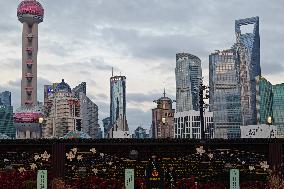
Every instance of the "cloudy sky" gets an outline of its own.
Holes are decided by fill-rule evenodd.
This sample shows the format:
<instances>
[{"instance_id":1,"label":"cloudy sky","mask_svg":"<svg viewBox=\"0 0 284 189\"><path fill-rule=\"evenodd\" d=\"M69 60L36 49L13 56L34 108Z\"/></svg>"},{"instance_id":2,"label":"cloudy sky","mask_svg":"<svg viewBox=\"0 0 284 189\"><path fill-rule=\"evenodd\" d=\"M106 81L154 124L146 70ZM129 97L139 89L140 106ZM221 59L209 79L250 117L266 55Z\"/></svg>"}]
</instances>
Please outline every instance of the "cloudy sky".
<instances>
[{"instance_id":1,"label":"cloudy sky","mask_svg":"<svg viewBox=\"0 0 284 189\"><path fill-rule=\"evenodd\" d=\"M165 86L168 97L175 98L175 78L174 74L175 62L175 53L180 52L188 52L197 56L202 60L203 75L208 83L208 55L216 49L225 49L231 47L235 40L234 29L234 20L241 18L260 16L261 56L262 75L268 78L274 84L283 82L284 74L284 68L283 64L284 56L283 50L284 44L284 0L216 0L212 1L208 0L40 0L45 9L44 22L39 25L38 82L38 94L39 100L43 100L43 85L59 81L63 78L73 87L83 81L87 81L87 92L89 97L99 105L99 120L109 116L109 78L111 74L111 67L114 67L114 73L125 75L127 79L127 116L131 131L139 125L149 128L151 121L151 109L156 106L152 101L160 97ZM16 10L19 0L0 0L0 91L8 90L12 92L13 105L18 108L20 101L21 51L21 23L17 21Z\"/></svg>"}]
</instances>

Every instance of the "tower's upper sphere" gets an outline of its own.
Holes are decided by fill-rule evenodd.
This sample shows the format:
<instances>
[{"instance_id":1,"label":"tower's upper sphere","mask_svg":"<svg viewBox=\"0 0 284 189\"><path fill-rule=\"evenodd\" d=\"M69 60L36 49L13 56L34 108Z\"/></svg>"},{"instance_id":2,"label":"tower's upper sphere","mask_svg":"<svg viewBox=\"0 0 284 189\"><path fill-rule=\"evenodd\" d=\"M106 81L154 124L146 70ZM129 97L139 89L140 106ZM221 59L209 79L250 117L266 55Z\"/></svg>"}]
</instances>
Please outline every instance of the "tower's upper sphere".
<instances>
[{"instance_id":1,"label":"tower's upper sphere","mask_svg":"<svg viewBox=\"0 0 284 189\"><path fill-rule=\"evenodd\" d=\"M35 0L23 0L19 5L17 9L17 15L20 22L26 22L29 24L35 23L39 23L43 21L44 14L44 10L41 4Z\"/></svg>"}]
</instances>

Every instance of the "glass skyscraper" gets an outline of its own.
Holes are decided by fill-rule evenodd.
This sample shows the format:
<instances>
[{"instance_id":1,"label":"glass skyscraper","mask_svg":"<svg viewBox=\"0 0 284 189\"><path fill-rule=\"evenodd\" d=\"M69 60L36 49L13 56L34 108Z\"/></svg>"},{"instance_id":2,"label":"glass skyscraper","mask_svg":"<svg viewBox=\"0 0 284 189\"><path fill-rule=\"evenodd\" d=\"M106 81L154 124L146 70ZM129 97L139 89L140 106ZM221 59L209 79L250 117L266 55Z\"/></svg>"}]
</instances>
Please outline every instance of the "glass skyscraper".
<instances>
[{"instance_id":1,"label":"glass skyscraper","mask_svg":"<svg viewBox=\"0 0 284 189\"><path fill-rule=\"evenodd\" d=\"M273 104L272 108L273 112L273 125L276 125L277 127L278 132L278 136L282 138L284 137L284 83L281 84L273 85L272 89L273 95Z\"/></svg>"},{"instance_id":2,"label":"glass skyscraper","mask_svg":"<svg viewBox=\"0 0 284 189\"><path fill-rule=\"evenodd\" d=\"M241 101L243 121L243 125L251 125L256 124L257 117L256 108L256 82L255 77L261 75L260 60L260 47L259 24L259 17L254 17L250 18L236 20L235 23L236 43L234 46L238 53L240 64L240 73L239 75L240 79ZM250 24L254 24L253 31L250 33L242 33L241 27L245 25L249 25Z\"/></svg>"},{"instance_id":3,"label":"glass skyscraper","mask_svg":"<svg viewBox=\"0 0 284 189\"><path fill-rule=\"evenodd\" d=\"M188 53L180 53L176 54L176 66L175 70L176 80L176 111L179 112L187 111L192 110L198 110L199 108L199 100L198 89L200 85L202 75L201 66L201 60L196 56L192 55Z\"/></svg>"},{"instance_id":4,"label":"glass skyscraper","mask_svg":"<svg viewBox=\"0 0 284 189\"><path fill-rule=\"evenodd\" d=\"M279 137L283 138L284 136L284 83L280 84L273 85L267 80L263 77L262 76L258 76L257 78L256 76L256 92L257 96L256 97L257 101L256 105L257 113L257 124L267 124L267 121L268 117L272 117L272 124L276 126L277 126L278 136Z\"/></svg>"},{"instance_id":5,"label":"glass skyscraper","mask_svg":"<svg viewBox=\"0 0 284 189\"><path fill-rule=\"evenodd\" d=\"M110 106L110 125L109 129L105 135L108 138L112 138L114 137L114 133L121 133L129 130L128 127L126 116L126 77L124 76L112 76L110 79L110 101L111 99Z\"/></svg>"},{"instance_id":6,"label":"glass skyscraper","mask_svg":"<svg viewBox=\"0 0 284 189\"><path fill-rule=\"evenodd\" d=\"M110 98L111 96L110 112L111 124L113 124L118 120L120 116L122 117L126 116L126 77L124 76L112 76L110 80Z\"/></svg>"},{"instance_id":7,"label":"glass skyscraper","mask_svg":"<svg viewBox=\"0 0 284 189\"><path fill-rule=\"evenodd\" d=\"M263 77L261 76L257 76L256 79L256 101L257 119L257 124L267 124L267 118L273 115L272 109L273 101L273 94L272 89L273 85L267 80Z\"/></svg>"},{"instance_id":8,"label":"glass skyscraper","mask_svg":"<svg viewBox=\"0 0 284 189\"><path fill-rule=\"evenodd\" d=\"M239 63L237 53L234 48L229 50L217 51L209 56L209 74L210 96L210 111L213 111L213 118L215 130L215 138L240 138L240 127L242 124L242 115L240 91L239 82L240 84L239 75Z\"/></svg>"},{"instance_id":9,"label":"glass skyscraper","mask_svg":"<svg viewBox=\"0 0 284 189\"><path fill-rule=\"evenodd\" d=\"M13 108L11 105L11 92L7 91L0 93L0 134L3 134L8 136L12 138L15 138L16 131L14 126L13 123Z\"/></svg>"},{"instance_id":10,"label":"glass skyscraper","mask_svg":"<svg viewBox=\"0 0 284 189\"><path fill-rule=\"evenodd\" d=\"M11 106L11 92L7 91L3 91L5 92L0 93L0 105L9 106Z\"/></svg>"}]
</instances>

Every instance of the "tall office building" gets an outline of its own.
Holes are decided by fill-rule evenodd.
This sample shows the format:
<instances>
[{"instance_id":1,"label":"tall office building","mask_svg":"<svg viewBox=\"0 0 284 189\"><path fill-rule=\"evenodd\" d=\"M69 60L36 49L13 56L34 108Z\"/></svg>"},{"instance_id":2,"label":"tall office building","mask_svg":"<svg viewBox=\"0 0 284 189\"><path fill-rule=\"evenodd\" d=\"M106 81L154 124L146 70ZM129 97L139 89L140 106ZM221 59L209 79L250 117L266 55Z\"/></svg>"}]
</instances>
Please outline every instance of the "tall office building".
<instances>
[{"instance_id":1,"label":"tall office building","mask_svg":"<svg viewBox=\"0 0 284 189\"><path fill-rule=\"evenodd\" d=\"M19 5L17 11L18 20L23 24L22 37L22 69L21 92L21 107L17 109L14 117L15 126L17 130L17 137L26 138L39 138L41 133L40 125L38 119L42 117L42 112L40 112L41 108L38 107L37 96L37 62L38 40L38 24L43 21L44 14L44 10L40 3L35 0L23 0Z\"/></svg>"},{"instance_id":2,"label":"tall office building","mask_svg":"<svg viewBox=\"0 0 284 189\"><path fill-rule=\"evenodd\" d=\"M268 80L261 76L257 76L256 79L256 101L257 121L257 125L263 124L267 124L267 121L268 117L273 116L273 110L272 112L273 102L273 89L272 91L273 86Z\"/></svg>"},{"instance_id":3,"label":"tall office building","mask_svg":"<svg viewBox=\"0 0 284 189\"><path fill-rule=\"evenodd\" d=\"M220 51L213 52L209 57L209 74L210 96L210 109L213 113L213 118L215 130L215 138L240 138L240 127L242 124L242 115L241 98L239 70L239 63L237 53L233 48L228 50Z\"/></svg>"},{"instance_id":4,"label":"tall office building","mask_svg":"<svg viewBox=\"0 0 284 189\"><path fill-rule=\"evenodd\" d=\"M87 90L86 89L87 87L86 82L83 82L71 90L73 91L72 92L75 97L80 100L80 109L81 113L80 114L82 118L82 131L86 133L92 138L101 138L101 131L100 127L98 123L98 106L88 98L86 94Z\"/></svg>"},{"instance_id":5,"label":"tall office building","mask_svg":"<svg viewBox=\"0 0 284 189\"><path fill-rule=\"evenodd\" d=\"M101 131L100 126L98 123L98 106L87 97L85 93L81 92L79 93L80 107L80 113L82 120L82 126L81 131L88 134L91 138L95 139L96 138L101 138Z\"/></svg>"},{"instance_id":6,"label":"tall office building","mask_svg":"<svg viewBox=\"0 0 284 189\"><path fill-rule=\"evenodd\" d=\"M256 108L256 82L255 78L261 74L260 61L260 47L259 24L259 17L253 17L251 18L241 19L235 21L235 25L236 41L235 48L238 53L240 64L240 79L241 101L243 121L243 125L252 125L256 124L257 117ZM255 29L250 33L242 33L241 26L248 25L253 24Z\"/></svg>"},{"instance_id":7,"label":"tall office building","mask_svg":"<svg viewBox=\"0 0 284 189\"><path fill-rule=\"evenodd\" d=\"M106 117L108 118L105 118L101 121L103 122L104 134L104 138L107 138L108 131L110 130L110 125L111 127L110 122L110 117Z\"/></svg>"},{"instance_id":8,"label":"tall office building","mask_svg":"<svg viewBox=\"0 0 284 189\"><path fill-rule=\"evenodd\" d=\"M280 83L282 84L277 84L272 86L273 98L273 102L272 111L273 109L272 115L273 121L273 125L277 126L277 133L278 137L283 138L284 138L284 83Z\"/></svg>"},{"instance_id":9,"label":"tall office building","mask_svg":"<svg viewBox=\"0 0 284 189\"><path fill-rule=\"evenodd\" d=\"M268 118L271 117L272 119L272 124L277 127L277 133L278 137L283 138L284 138L284 83L273 85L267 80L263 77L262 76L258 76L257 78L256 76L256 95L257 93L256 100L257 120L257 124L268 124Z\"/></svg>"},{"instance_id":10,"label":"tall office building","mask_svg":"<svg viewBox=\"0 0 284 189\"><path fill-rule=\"evenodd\" d=\"M188 53L180 53L176 54L176 66L175 70L176 78L176 111L179 112L188 111L193 109L194 110L198 110L199 108L199 100L198 89L200 85L202 75L201 66L201 60L197 57Z\"/></svg>"},{"instance_id":11,"label":"tall office building","mask_svg":"<svg viewBox=\"0 0 284 189\"><path fill-rule=\"evenodd\" d=\"M82 120L80 106L80 100L73 96L70 86L62 79L62 82L57 85L53 85L54 87L48 94L48 98L47 102L48 106L44 108L48 110L44 111L49 113L46 116L46 122L43 126L42 134L44 138L59 138L63 137L68 133L72 131L81 131L82 127Z\"/></svg>"},{"instance_id":12,"label":"tall office building","mask_svg":"<svg viewBox=\"0 0 284 189\"><path fill-rule=\"evenodd\" d=\"M174 114L175 110L171 107L173 102L170 98L166 97L166 94L164 90L164 94L163 97L159 98L159 99L154 101L157 105L156 109L152 109L152 123L151 127L152 135L151 133L152 138L174 138Z\"/></svg>"},{"instance_id":13,"label":"tall office building","mask_svg":"<svg viewBox=\"0 0 284 189\"><path fill-rule=\"evenodd\" d=\"M0 105L9 106L11 106L11 92L7 91L3 91L5 92L0 93Z\"/></svg>"},{"instance_id":14,"label":"tall office building","mask_svg":"<svg viewBox=\"0 0 284 189\"><path fill-rule=\"evenodd\" d=\"M0 135L3 134L1 135L7 136L11 138L15 138L15 134L16 134L15 128L13 124L13 108L11 105L11 92L7 91L0 93Z\"/></svg>"},{"instance_id":15,"label":"tall office building","mask_svg":"<svg viewBox=\"0 0 284 189\"><path fill-rule=\"evenodd\" d=\"M110 105L110 128L108 131L108 135L107 133L108 138L112 138L113 136L113 132L116 131L129 131L126 116L126 77L124 76L112 76L110 79L110 96L111 100Z\"/></svg>"}]
</instances>

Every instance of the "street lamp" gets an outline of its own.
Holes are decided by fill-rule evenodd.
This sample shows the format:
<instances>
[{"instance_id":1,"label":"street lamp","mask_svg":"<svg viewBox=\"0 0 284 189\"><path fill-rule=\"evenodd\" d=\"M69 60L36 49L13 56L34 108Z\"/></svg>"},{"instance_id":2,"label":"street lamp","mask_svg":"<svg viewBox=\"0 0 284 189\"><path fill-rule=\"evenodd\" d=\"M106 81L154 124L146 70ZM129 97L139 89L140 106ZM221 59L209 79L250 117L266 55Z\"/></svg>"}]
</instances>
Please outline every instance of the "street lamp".
<instances>
[{"instance_id":1,"label":"street lamp","mask_svg":"<svg viewBox=\"0 0 284 189\"><path fill-rule=\"evenodd\" d=\"M205 134L204 117L204 108L207 108L208 106L204 101L204 99L209 99L209 91L210 87L203 85L202 78L201 81L199 88L199 107L200 117L201 133L201 141L204 141L205 139ZM205 95L204 93L205 90Z\"/></svg>"},{"instance_id":2,"label":"street lamp","mask_svg":"<svg viewBox=\"0 0 284 189\"><path fill-rule=\"evenodd\" d=\"M269 126L272 125L273 121L272 116L268 116L267 121L267 123Z\"/></svg>"},{"instance_id":3,"label":"street lamp","mask_svg":"<svg viewBox=\"0 0 284 189\"><path fill-rule=\"evenodd\" d=\"M165 125L166 122L166 118L164 116L162 119L162 123Z\"/></svg>"},{"instance_id":4,"label":"street lamp","mask_svg":"<svg viewBox=\"0 0 284 189\"><path fill-rule=\"evenodd\" d=\"M39 123L42 124L44 120L44 118L40 117L39 119Z\"/></svg>"},{"instance_id":5,"label":"street lamp","mask_svg":"<svg viewBox=\"0 0 284 189\"><path fill-rule=\"evenodd\" d=\"M42 127L44 119L45 118L40 117L38 120L40 127L40 139L42 136Z\"/></svg>"},{"instance_id":6,"label":"street lamp","mask_svg":"<svg viewBox=\"0 0 284 189\"><path fill-rule=\"evenodd\" d=\"M267 119L267 123L269 126L269 129L271 129L269 138L271 138L271 137L274 132L273 133L273 128L270 127L273 123L273 119L272 116L268 116Z\"/></svg>"}]
</instances>

